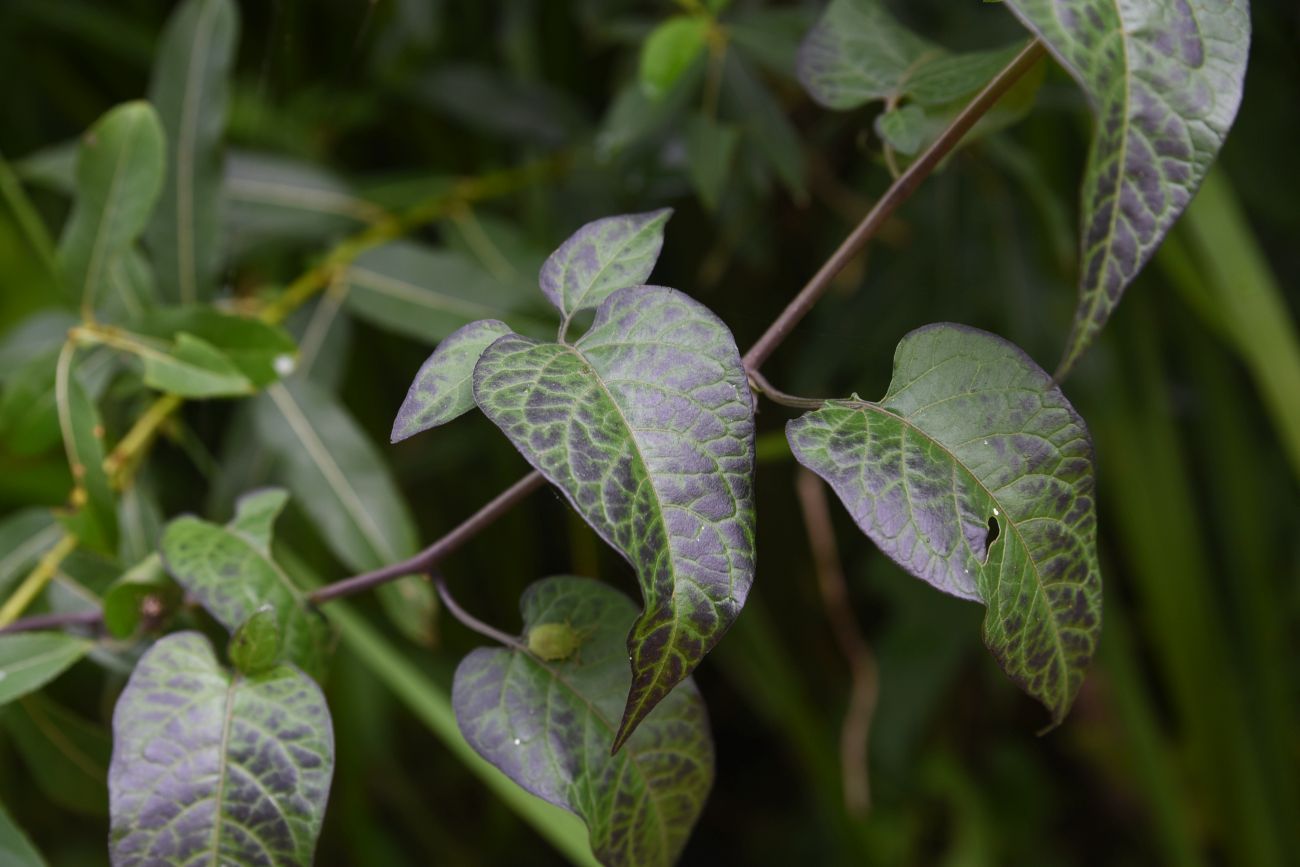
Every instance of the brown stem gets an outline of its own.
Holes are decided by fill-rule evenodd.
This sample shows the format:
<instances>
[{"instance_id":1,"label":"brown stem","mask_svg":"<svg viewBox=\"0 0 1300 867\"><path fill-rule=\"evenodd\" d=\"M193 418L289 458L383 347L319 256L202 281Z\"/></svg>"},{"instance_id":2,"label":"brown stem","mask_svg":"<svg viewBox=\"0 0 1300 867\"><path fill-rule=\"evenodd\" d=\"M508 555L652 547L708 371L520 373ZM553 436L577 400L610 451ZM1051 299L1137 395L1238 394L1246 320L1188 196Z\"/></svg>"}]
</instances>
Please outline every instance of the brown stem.
<instances>
[{"instance_id":1,"label":"brown stem","mask_svg":"<svg viewBox=\"0 0 1300 867\"><path fill-rule=\"evenodd\" d=\"M817 410L823 407L826 401L822 399L801 397L789 394L776 388L757 370L751 370L748 374L752 388L774 403L797 409Z\"/></svg>"},{"instance_id":2,"label":"brown stem","mask_svg":"<svg viewBox=\"0 0 1300 867\"><path fill-rule=\"evenodd\" d=\"M455 618L469 629L491 639L513 648L523 649L521 642L515 637L500 631L470 614L456 601L447 588L444 580L441 575L436 575L433 580L442 603Z\"/></svg>"},{"instance_id":3,"label":"brown stem","mask_svg":"<svg viewBox=\"0 0 1300 867\"><path fill-rule=\"evenodd\" d=\"M855 257L881 226L960 141L982 115L986 113L1010 87L1046 53L1043 44L1036 39L1019 53L963 110L931 145L898 178L852 232L744 356L742 361L750 372L758 369L823 295L836 275Z\"/></svg>"},{"instance_id":4,"label":"brown stem","mask_svg":"<svg viewBox=\"0 0 1300 867\"><path fill-rule=\"evenodd\" d=\"M406 575L427 573L444 557L459 547L544 483L544 477L538 472L533 470L444 536L412 558L369 572L321 587L307 595L312 604L320 604L340 597L354 594Z\"/></svg>"},{"instance_id":5,"label":"brown stem","mask_svg":"<svg viewBox=\"0 0 1300 867\"><path fill-rule=\"evenodd\" d=\"M838 553L825 489L818 477L801 467L796 478L796 488L808 533L821 599L835 639L850 668L851 680L850 698L841 729L840 748L845 806L850 815L863 816L870 810L870 793L868 759L869 734L878 694L877 668L873 652L862 635L851 608L851 602Z\"/></svg>"},{"instance_id":6,"label":"brown stem","mask_svg":"<svg viewBox=\"0 0 1300 867\"><path fill-rule=\"evenodd\" d=\"M87 627L96 627L102 622L103 616L100 610L70 613L56 613L32 616L20 619L0 629L0 635L51 629L61 629L74 626Z\"/></svg>"}]
</instances>

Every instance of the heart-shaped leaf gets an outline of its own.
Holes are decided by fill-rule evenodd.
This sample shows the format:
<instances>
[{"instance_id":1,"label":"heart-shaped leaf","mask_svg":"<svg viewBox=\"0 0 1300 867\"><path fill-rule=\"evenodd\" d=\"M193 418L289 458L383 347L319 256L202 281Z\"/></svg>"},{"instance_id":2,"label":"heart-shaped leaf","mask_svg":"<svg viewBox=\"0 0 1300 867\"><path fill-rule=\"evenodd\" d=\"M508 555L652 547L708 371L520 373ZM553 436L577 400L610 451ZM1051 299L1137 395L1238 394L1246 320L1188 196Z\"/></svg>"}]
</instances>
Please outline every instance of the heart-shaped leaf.
<instances>
[{"instance_id":1,"label":"heart-shaped leaf","mask_svg":"<svg viewBox=\"0 0 1300 867\"><path fill-rule=\"evenodd\" d=\"M457 418L475 407L472 384L473 369L484 349L498 338L512 332L506 324L498 320L480 320L462 327L443 340L420 368L399 410L392 430L391 439L394 443Z\"/></svg>"},{"instance_id":2,"label":"heart-shaped leaf","mask_svg":"<svg viewBox=\"0 0 1300 867\"><path fill-rule=\"evenodd\" d=\"M34 632L0 636L0 706L35 690L52 680L85 655L93 644L88 640L61 632Z\"/></svg>"},{"instance_id":3,"label":"heart-shaped leaf","mask_svg":"<svg viewBox=\"0 0 1300 867\"><path fill-rule=\"evenodd\" d=\"M564 316L564 328L578 311L599 306L613 291L644 283L648 279L661 252L664 239L664 227L673 211L667 208L650 212L602 218L584 225L561 245L545 262L539 276L541 290Z\"/></svg>"},{"instance_id":4,"label":"heart-shaped leaf","mask_svg":"<svg viewBox=\"0 0 1300 867\"><path fill-rule=\"evenodd\" d=\"M525 642L537 632L556 627L568 630L577 642L563 658L549 660L519 648L479 648L464 659L456 671L452 695L457 721L472 747L526 790L581 817L588 826L593 854L605 865L669 865L677 859L703 806L713 780L713 749L705 708L692 680L685 681L650 714L618 755L611 756L608 748L629 683L622 640L635 616L635 607L626 596L589 578L552 577L531 585L521 599Z\"/></svg>"},{"instance_id":5,"label":"heart-shaped leaf","mask_svg":"<svg viewBox=\"0 0 1300 867\"><path fill-rule=\"evenodd\" d=\"M110 281L110 271L119 257L129 254L132 243L141 234L159 196L162 180L164 139L161 124L155 111L147 102L135 101L116 107L104 115L83 137L77 157L75 203L59 243L58 258L66 292L86 309L93 309Z\"/></svg>"},{"instance_id":6,"label":"heart-shaped leaf","mask_svg":"<svg viewBox=\"0 0 1300 867\"><path fill-rule=\"evenodd\" d=\"M1069 371L1105 323L1126 288L1185 209L1223 144L1240 102L1250 40L1248 0L1134 0L1118 4L1109 0L1090 0L1064 5L1054 0L1007 0L1007 7L1040 38L1087 94L1097 118L1082 193L1080 301L1057 377Z\"/></svg>"},{"instance_id":7,"label":"heart-shaped leaf","mask_svg":"<svg viewBox=\"0 0 1300 867\"><path fill-rule=\"evenodd\" d=\"M319 676L324 667L329 630L327 622L308 605L303 594L270 555L271 524L284 506L288 495L282 490L265 490L240 499L235 518L225 527L186 515L169 522L162 539L161 553L169 573L219 622L233 633L264 605L270 605L276 613L283 644L283 658L295 663L314 676Z\"/></svg>"},{"instance_id":8,"label":"heart-shaped leaf","mask_svg":"<svg viewBox=\"0 0 1300 867\"><path fill-rule=\"evenodd\" d=\"M146 234L164 298L188 305L211 297L218 262L222 169L221 143L224 132L230 73L234 63L239 30L239 10L233 0L187 0L173 11L161 36L151 78L149 98L158 111L168 139L164 193Z\"/></svg>"},{"instance_id":9,"label":"heart-shaped leaf","mask_svg":"<svg viewBox=\"0 0 1300 867\"><path fill-rule=\"evenodd\" d=\"M318 685L298 670L284 665L254 676L227 673L218 663L206 638L188 631L163 638L142 657L117 703L113 722L114 744L109 776L111 826L110 851L114 866L165 864L208 865L245 864L310 865L326 804L334 763L333 734L328 710Z\"/></svg>"},{"instance_id":10,"label":"heart-shaped leaf","mask_svg":"<svg viewBox=\"0 0 1300 867\"><path fill-rule=\"evenodd\" d=\"M796 459L830 483L860 528L887 554L908 571L946 593L985 602L984 641L1007 675L1050 710L1054 725L1062 720L1078 690L1100 633L1101 582L1095 546L1096 525L1091 440L1083 422L1050 377L1014 345L984 331L940 323L913 331L897 346L892 384L882 402L834 401L787 424L787 434Z\"/></svg>"},{"instance_id":11,"label":"heart-shaped leaf","mask_svg":"<svg viewBox=\"0 0 1300 867\"><path fill-rule=\"evenodd\" d=\"M634 678L614 746L618 748L644 716L695 668L740 613L752 581L754 564L753 457L753 411L746 375L730 331L710 311L677 290L640 285L612 293L599 308L591 329L574 344L542 343L514 334L500 338L483 353L474 372L474 395L480 407L536 468L561 489L586 521L636 568L646 606L627 639Z\"/></svg>"}]
</instances>

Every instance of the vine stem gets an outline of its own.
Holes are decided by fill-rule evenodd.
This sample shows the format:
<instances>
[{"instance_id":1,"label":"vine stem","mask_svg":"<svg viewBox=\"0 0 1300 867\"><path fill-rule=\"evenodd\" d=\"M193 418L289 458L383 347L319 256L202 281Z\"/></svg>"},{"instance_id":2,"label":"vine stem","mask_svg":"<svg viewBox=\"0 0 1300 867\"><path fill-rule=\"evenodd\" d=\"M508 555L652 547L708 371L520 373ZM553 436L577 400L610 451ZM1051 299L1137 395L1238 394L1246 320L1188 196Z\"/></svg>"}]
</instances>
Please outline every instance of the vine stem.
<instances>
[{"instance_id":1,"label":"vine stem","mask_svg":"<svg viewBox=\"0 0 1300 867\"><path fill-rule=\"evenodd\" d=\"M470 614L458 603L450 593L442 576L438 574L433 577L435 587L443 604L454 617L469 629L509 647L524 649L519 640L493 627Z\"/></svg>"},{"instance_id":2,"label":"vine stem","mask_svg":"<svg viewBox=\"0 0 1300 867\"><path fill-rule=\"evenodd\" d=\"M1042 41L1033 40L982 89L940 135L896 180L857 226L762 335L744 355L742 361L751 375L756 372L824 294L834 277L851 262L887 219L910 197L923 181L953 149L981 117L1031 68L1046 54Z\"/></svg>"}]
</instances>

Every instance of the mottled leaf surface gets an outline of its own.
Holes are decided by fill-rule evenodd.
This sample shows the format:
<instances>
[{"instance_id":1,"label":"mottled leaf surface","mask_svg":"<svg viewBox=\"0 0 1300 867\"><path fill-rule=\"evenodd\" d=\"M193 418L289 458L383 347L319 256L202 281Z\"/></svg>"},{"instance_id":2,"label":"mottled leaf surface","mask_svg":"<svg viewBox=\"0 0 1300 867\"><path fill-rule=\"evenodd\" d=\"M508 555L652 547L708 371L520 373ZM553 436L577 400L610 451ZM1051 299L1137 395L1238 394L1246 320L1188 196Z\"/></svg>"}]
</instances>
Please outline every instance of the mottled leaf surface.
<instances>
[{"instance_id":1,"label":"mottled leaf surface","mask_svg":"<svg viewBox=\"0 0 1300 867\"><path fill-rule=\"evenodd\" d=\"M892 384L882 402L834 401L787 424L787 435L796 458L830 484L861 529L902 567L940 590L987 605L983 639L1006 673L1061 721L1077 693L1100 632L1101 582L1095 545L1096 523L1091 439L1080 417L1047 375L1012 343L975 329L941 323L919 329L905 337L896 351Z\"/></svg>"},{"instance_id":2,"label":"mottled leaf surface","mask_svg":"<svg viewBox=\"0 0 1300 867\"><path fill-rule=\"evenodd\" d=\"M235 518L225 527L186 515L171 521L163 535L161 553L169 573L219 622L232 633L264 605L270 605L277 613L284 658L295 663L316 677L323 671L329 628L324 618L308 605L302 593L273 559L270 552L271 523L288 500L284 491L268 490L249 495L240 500Z\"/></svg>"},{"instance_id":3,"label":"mottled leaf surface","mask_svg":"<svg viewBox=\"0 0 1300 867\"><path fill-rule=\"evenodd\" d=\"M1069 371L1105 323L1126 288L1191 200L1223 143L1240 103L1250 39L1248 0L1082 0L1067 4L1054 0L1007 0L1007 6L1037 35L1087 93L1097 119L1082 189L1080 301L1057 377Z\"/></svg>"},{"instance_id":4,"label":"mottled leaf surface","mask_svg":"<svg viewBox=\"0 0 1300 867\"><path fill-rule=\"evenodd\" d=\"M111 271L119 257L125 255L143 230L161 190L164 153L163 131L157 114L147 102L135 101L116 107L103 116L83 137L78 154L76 172L76 194L72 211L59 242L58 259L67 295L90 310L101 296L107 294Z\"/></svg>"},{"instance_id":5,"label":"mottled leaf surface","mask_svg":"<svg viewBox=\"0 0 1300 867\"><path fill-rule=\"evenodd\" d=\"M399 410L392 429L391 442L397 442L450 421L475 408L472 381L474 367L484 349L497 339L511 332L506 324L498 320L479 320L457 330L442 341L420 368Z\"/></svg>"},{"instance_id":6,"label":"mottled leaf surface","mask_svg":"<svg viewBox=\"0 0 1300 867\"><path fill-rule=\"evenodd\" d=\"M162 638L140 660L119 700L113 717L114 745L109 774L111 824L110 853L114 867L133 865L310 865L324 812L333 768L334 743L329 713L319 687L300 671L285 665L252 677L228 672L220 666L206 638L187 631Z\"/></svg>"},{"instance_id":7,"label":"mottled leaf surface","mask_svg":"<svg viewBox=\"0 0 1300 867\"><path fill-rule=\"evenodd\" d=\"M629 683L623 638L636 615L634 604L621 593L590 579L554 576L532 585L521 598L525 642L534 630L563 623L582 639L579 647L564 659L547 661L521 648L480 648L465 658L456 671L452 697L458 724L472 747L526 790L581 817L588 826L593 854L606 865L668 865L675 861L701 811L713 779L713 749L705 708L692 680L685 681L649 715L616 756L608 752Z\"/></svg>"},{"instance_id":8,"label":"mottled leaf surface","mask_svg":"<svg viewBox=\"0 0 1300 867\"><path fill-rule=\"evenodd\" d=\"M544 263L539 278L542 291L563 315L567 323L578 311L599 306L613 291L644 283L649 277L662 249L665 225L672 213L670 208L650 212L602 218L584 225L561 245Z\"/></svg>"},{"instance_id":9,"label":"mottled leaf surface","mask_svg":"<svg viewBox=\"0 0 1300 867\"><path fill-rule=\"evenodd\" d=\"M190 304L211 297L218 262L222 169L221 141L224 133L230 74L234 63L239 29L239 10L233 0L186 0L173 11L161 36L150 81L149 97L161 118L167 141L166 174L162 197L146 234L164 298Z\"/></svg>"},{"instance_id":10,"label":"mottled leaf surface","mask_svg":"<svg viewBox=\"0 0 1300 867\"><path fill-rule=\"evenodd\" d=\"M47 684L87 653L93 643L86 639L60 632L32 632L0 636L0 706Z\"/></svg>"},{"instance_id":11,"label":"mottled leaf surface","mask_svg":"<svg viewBox=\"0 0 1300 867\"><path fill-rule=\"evenodd\" d=\"M541 343L513 334L499 339L484 352L475 370L474 389L478 404L535 467L562 490L585 520L636 568L646 606L627 638L634 678L615 745L621 744L645 715L694 669L739 614L751 584L754 569L753 414L747 379L730 332L711 312L679 291L641 285L613 292L598 309L592 328L573 345Z\"/></svg>"}]
</instances>

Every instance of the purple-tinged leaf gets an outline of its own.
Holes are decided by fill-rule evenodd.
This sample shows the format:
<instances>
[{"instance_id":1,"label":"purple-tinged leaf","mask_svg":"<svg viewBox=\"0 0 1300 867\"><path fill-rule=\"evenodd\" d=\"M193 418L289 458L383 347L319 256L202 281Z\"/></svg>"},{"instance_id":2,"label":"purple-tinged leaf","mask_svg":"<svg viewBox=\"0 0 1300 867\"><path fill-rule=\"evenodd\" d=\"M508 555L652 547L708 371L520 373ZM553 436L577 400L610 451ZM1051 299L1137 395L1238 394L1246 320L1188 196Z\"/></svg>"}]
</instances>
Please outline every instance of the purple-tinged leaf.
<instances>
[{"instance_id":1,"label":"purple-tinged leaf","mask_svg":"<svg viewBox=\"0 0 1300 867\"><path fill-rule=\"evenodd\" d=\"M478 320L459 329L440 342L435 350L420 368L399 410L392 430L391 441L395 443L421 432L446 423L473 409L475 405L472 384L473 369L483 350L498 338L512 332L508 325L498 320Z\"/></svg>"},{"instance_id":2,"label":"purple-tinged leaf","mask_svg":"<svg viewBox=\"0 0 1300 867\"><path fill-rule=\"evenodd\" d=\"M232 633L267 604L274 609L282 642L283 659L296 663L313 676L321 676L325 666L330 627L321 615L308 605L304 595L270 555L271 525L284 507L288 495L282 490L270 489L240 498L234 520L224 527L188 515L169 522L162 539L161 552L166 567L175 580L217 620Z\"/></svg>"},{"instance_id":3,"label":"purple-tinged leaf","mask_svg":"<svg viewBox=\"0 0 1300 867\"><path fill-rule=\"evenodd\" d=\"M961 326L940 323L912 331L897 347L892 385L881 402L834 401L787 424L787 434L796 459L828 482L861 529L887 554L908 571L946 593L985 602L984 641L1009 677L1048 708L1056 725L1064 718L1078 690L1100 634L1101 581L1095 545L1096 526L1091 440L1084 423L1049 376L1013 344L988 333Z\"/></svg>"},{"instance_id":4,"label":"purple-tinged leaf","mask_svg":"<svg viewBox=\"0 0 1300 867\"><path fill-rule=\"evenodd\" d=\"M1250 39L1249 0L1082 0L1067 4L1054 0L1006 0L1011 11L1040 38L1087 94L1097 119L1082 192L1080 301L1057 377L1069 371L1105 323L1126 289L1189 203L1222 145L1240 104Z\"/></svg>"},{"instance_id":5,"label":"purple-tinged leaf","mask_svg":"<svg viewBox=\"0 0 1300 867\"><path fill-rule=\"evenodd\" d=\"M649 277L662 249L665 225L673 210L666 208L651 212L602 218L584 225L560 246L544 263L539 276L542 291L561 312L566 326L578 311L599 306L613 291L645 283Z\"/></svg>"},{"instance_id":6,"label":"purple-tinged leaf","mask_svg":"<svg viewBox=\"0 0 1300 867\"><path fill-rule=\"evenodd\" d=\"M713 780L714 754L704 703L689 678L656 707L616 756L608 752L630 679L625 663L624 636L636 616L634 604L624 595L589 578L552 577L531 585L521 600L525 631L519 648L479 648L464 659L456 671L452 697L458 725L473 748L527 791L578 815L587 823L593 855L605 865L669 865L677 859L702 809ZM561 659L547 659L522 649L534 633L552 627L568 628L579 643Z\"/></svg>"},{"instance_id":7,"label":"purple-tinged leaf","mask_svg":"<svg viewBox=\"0 0 1300 867\"><path fill-rule=\"evenodd\" d=\"M161 639L140 660L119 700L113 719L114 743L108 778L111 816L110 853L114 867L163 864L204 865L247 864L310 865L325 809L334 763L334 740L329 713L319 686L297 669L282 665L251 677L222 669L205 637L189 631Z\"/></svg>"},{"instance_id":8,"label":"purple-tinged leaf","mask_svg":"<svg viewBox=\"0 0 1300 867\"><path fill-rule=\"evenodd\" d=\"M618 748L646 714L695 668L739 614L751 584L754 569L753 412L747 378L730 331L710 311L677 290L640 285L613 292L598 309L592 328L573 345L542 343L514 334L500 338L483 353L475 370L474 389L478 404L535 467L562 491L586 521L636 568L646 606L627 638L633 673L632 686L614 747Z\"/></svg>"}]
</instances>

